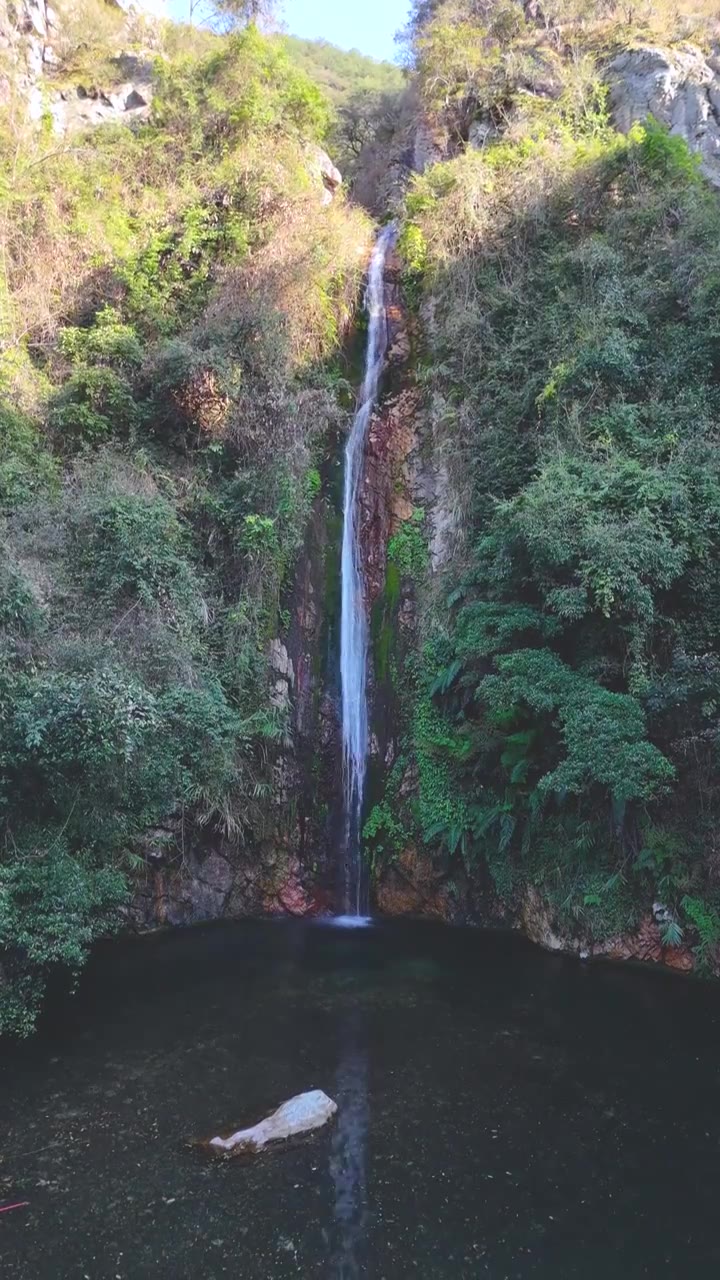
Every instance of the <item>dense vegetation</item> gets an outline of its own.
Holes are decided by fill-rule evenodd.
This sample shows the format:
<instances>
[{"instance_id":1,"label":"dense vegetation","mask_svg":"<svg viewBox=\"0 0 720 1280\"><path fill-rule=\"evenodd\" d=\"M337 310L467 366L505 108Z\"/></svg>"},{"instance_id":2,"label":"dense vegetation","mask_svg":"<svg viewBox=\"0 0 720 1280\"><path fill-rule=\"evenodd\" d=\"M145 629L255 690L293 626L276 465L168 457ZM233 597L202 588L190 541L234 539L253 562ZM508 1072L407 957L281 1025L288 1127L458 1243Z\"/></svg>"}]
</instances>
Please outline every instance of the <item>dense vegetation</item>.
<instances>
[{"instance_id":1,"label":"dense vegetation","mask_svg":"<svg viewBox=\"0 0 720 1280\"><path fill-rule=\"evenodd\" d=\"M510 904L532 883L570 928L592 938L631 928L653 902L661 904L665 941L676 944L685 932L706 960L720 939L720 882L717 865L720 638L716 601L720 540L719 204L685 145L652 121L621 138L610 125L598 62L608 15L573 27L574 55L515 4L423 4L414 33L418 72L428 110L443 120L459 154L416 179L407 198L401 243L408 300L418 308L424 344L417 361L435 453L449 469L457 535L455 552L440 574L429 576L422 554L407 555L420 526L404 529L405 564L391 544L390 580L414 578L421 599L419 633L409 652L395 655L395 675L404 715L403 752L366 829L376 857L388 858L413 841L490 871L498 894ZM487 125L481 150L462 146L476 120ZM661 21L656 7L635 19Z\"/></svg>"},{"instance_id":2,"label":"dense vegetation","mask_svg":"<svg viewBox=\"0 0 720 1280\"><path fill-rule=\"evenodd\" d=\"M272 760L288 729L268 693L267 647L284 625L283 597L318 484L323 441L341 417L334 358L357 295L368 236L366 220L337 197L325 205L312 150L328 129L332 109L321 92L281 49L252 28L223 40L171 29L156 64L156 92L150 121L133 129L113 124L65 141L27 123L20 98L4 107L0 135L3 171L13 176L0 190L2 352L0 358L0 1030L26 1031L34 1020L47 976L55 963L77 968L93 938L118 923L145 831L161 823L176 833L175 857L206 828L238 841L256 839L279 812L266 804Z\"/></svg>"}]
</instances>

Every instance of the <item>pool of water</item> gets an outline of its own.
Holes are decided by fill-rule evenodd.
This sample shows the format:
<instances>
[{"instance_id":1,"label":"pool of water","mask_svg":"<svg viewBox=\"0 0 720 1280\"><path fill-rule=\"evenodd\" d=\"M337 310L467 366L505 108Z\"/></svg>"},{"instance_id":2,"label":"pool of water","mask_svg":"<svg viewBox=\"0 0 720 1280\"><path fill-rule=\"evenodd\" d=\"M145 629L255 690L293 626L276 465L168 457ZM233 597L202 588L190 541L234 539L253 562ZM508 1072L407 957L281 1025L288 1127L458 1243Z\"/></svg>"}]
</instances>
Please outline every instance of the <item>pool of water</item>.
<instances>
[{"instance_id":1,"label":"pool of water","mask_svg":"<svg viewBox=\"0 0 720 1280\"><path fill-rule=\"evenodd\" d=\"M593 967L542 953L514 937L396 924L354 930L293 922L215 926L110 945L97 954L74 1000L58 999L39 1038L3 1054L0 1070L0 1205L27 1200L28 1207L0 1215L0 1271L5 1280L101 1280L317 1277L467 1277L617 1280L656 1275L696 1280L720 1276L720 987L625 968ZM329 1128L257 1157L213 1162L189 1143L256 1120L294 1093L321 1087L339 1102L338 1118Z\"/></svg>"}]
</instances>

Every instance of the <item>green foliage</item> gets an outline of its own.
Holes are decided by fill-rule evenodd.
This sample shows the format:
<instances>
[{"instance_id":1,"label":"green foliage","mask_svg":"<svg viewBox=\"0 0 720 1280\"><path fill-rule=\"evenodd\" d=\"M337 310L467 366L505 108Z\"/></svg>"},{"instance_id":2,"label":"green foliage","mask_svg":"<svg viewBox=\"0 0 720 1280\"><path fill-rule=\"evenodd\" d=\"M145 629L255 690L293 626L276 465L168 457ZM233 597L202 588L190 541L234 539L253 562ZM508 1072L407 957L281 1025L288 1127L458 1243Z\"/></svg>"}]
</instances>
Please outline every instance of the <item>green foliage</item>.
<instances>
[{"instance_id":1,"label":"green foliage","mask_svg":"<svg viewBox=\"0 0 720 1280\"><path fill-rule=\"evenodd\" d=\"M696 955L701 967L710 967L711 963L716 957L717 948L720 944L720 914L714 906L703 899L686 895L682 900L682 906L688 918L697 932L698 942L696 949Z\"/></svg>"},{"instance_id":2,"label":"green foliage","mask_svg":"<svg viewBox=\"0 0 720 1280\"><path fill-rule=\"evenodd\" d=\"M397 244L397 250L404 264L403 276L402 278L404 295L410 308L416 309L420 302L422 281L428 262L428 247L422 229L412 221L405 220Z\"/></svg>"},{"instance_id":3,"label":"green foliage","mask_svg":"<svg viewBox=\"0 0 720 1280\"><path fill-rule=\"evenodd\" d=\"M387 862L402 851L409 837L409 833L392 808L389 801L385 800L372 808L363 829L363 840L371 851L373 868L382 860Z\"/></svg>"},{"instance_id":4,"label":"green foliage","mask_svg":"<svg viewBox=\"0 0 720 1280\"><path fill-rule=\"evenodd\" d=\"M78 365L107 364L131 371L141 365L143 360L143 346L133 326L124 322L119 311L106 304L95 315L93 324L86 328L68 326L58 333L58 349L67 357Z\"/></svg>"},{"instance_id":5,"label":"green foliage","mask_svg":"<svg viewBox=\"0 0 720 1280\"><path fill-rule=\"evenodd\" d=\"M670 181L675 182L679 181L691 184L700 182L700 157L690 151L685 141L682 137L669 133L654 117L649 117L644 126L636 126L631 136L638 147L644 168L659 182Z\"/></svg>"},{"instance_id":6,"label":"green foliage","mask_svg":"<svg viewBox=\"0 0 720 1280\"><path fill-rule=\"evenodd\" d=\"M149 499L129 495L108 498L97 506L76 528L77 561L87 591L115 604L126 600L163 605L177 612L191 606L197 589L191 567L183 554L186 546L186 536L172 506L162 498Z\"/></svg>"},{"instance_id":7,"label":"green foliage","mask_svg":"<svg viewBox=\"0 0 720 1280\"><path fill-rule=\"evenodd\" d=\"M121 920L118 909L127 899L127 882L119 870L107 865L98 865L90 855L72 854L63 838L40 831L21 849L15 849L12 861L0 861L0 944L4 956L0 968L0 1034L28 1035L32 1030L41 1006L48 975L58 965L75 975L84 963L93 941L117 928Z\"/></svg>"},{"instance_id":8,"label":"green foliage","mask_svg":"<svg viewBox=\"0 0 720 1280\"><path fill-rule=\"evenodd\" d=\"M21 573L11 564L0 560L0 635L4 632L19 635L29 636L38 629L42 622L42 613L29 585Z\"/></svg>"},{"instance_id":9,"label":"green foliage","mask_svg":"<svg viewBox=\"0 0 720 1280\"><path fill-rule=\"evenodd\" d=\"M400 575L417 581L421 578L429 564L429 556L422 529L426 513L420 508L416 508L410 519L403 522L398 530L391 538L388 545L388 557L396 565Z\"/></svg>"},{"instance_id":10,"label":"green foliage","mask_svg":"<svg viewBox=\"0 0 720 1280\"><path fill-rule=\"evenodd\" d=\"M381 94L398 92L404 86L405 78L401 69L395 63L373 59L356 50L343 50L323 40L306 40L290 35L279 37L280 44L292 63L299 68L315 83L320 86L335 106L341 106L356 94L364 92Z\"/></svg>"},{"instance_id":11,"label":"green foliage","mask_svg":"<svg viewBox=\"0 0 720 1280\"><path fill-rule=\"evenodd\" d=\"M266 803L290 726L272 702L268 647L291 617L286 595L312 506L321 494L325 441L343 422L336 398L338 351L356 303L370 237L368 220L338 197L326 208L314 164L317 140L326 134L332 114L323 93L290 59L280 39L266 39L252 26L227 38L170 27L156 65L156 95L147 122L104 126L64 141L23 125L9 103L0 113L0 153L14 182L0 185L0 236L3 250L0 481L3 551L0 564L0 1029L24 1033L34 1024L50 972L79 969L93 940L114 928L144 861L139 853L148 830L162 825L178 833L165 852L182 874L184 848L210 838L236 845L285 838L293 801ZM83 43L75 22L57 74L61 80L95 69L103 86L126 76L113 33L128 21L110 16L112 31L99 22ZM90 21L99 0L80 6Z\"/></svg>"},{"instance_id":12,"label":"green foliage","mask_svg":"<svg viewBox=\"0 0 720 1280\"><path fill-rule=\"evenodd\" d=\"M416 177L408 193L399 242L411 301L430 322L419 381L425 390L435 449L448 470L457 549L440 582L419 578L418 633L397 687L411 786L390 812L431 850L462 857L470 868L483 859L501 896L513 903L529 884L537 887L560 921L594 939L632 928L655 902L664 945L675 946L694 930L703 956L716 963L712 858L720 792L716 784L720 623L715 606L720 532L720 367L716 354L720 209L686 144L651 119L620 138L607 120L607 96L589 50L585 18L569 17L577 43L571 60L514 6L472 7L459 0L441 0L418 6L412 36L425 108L450 129L458 155ZM488 132L481 151L461 147L477 119ZM533 92L537 77L554 91Z\"/></svg>"},{"instance_id":13,"label":"green foliage","mask_svg":"<svg viewBox=\"0 0 720 1280\"><path fill-rule=\"evenodd\" d=\"M330 117L327 100L313 81L293 65L280 43L263 38L254 25L221 43L204 58L183 60L171 68L160 66L158 91L154 103L154 115L157 125L177 140L184 140L225 155L237 142L251 133L279 128L294 130L305 138L322 137L328 126Z\"/></svg>"},{"instance_id":14,"label":"green foliage","mask_svg":"<svg viewBox=\"0 0 720 1280\"><path fill-rule=\"evenodd\" d=\"M82 445L98 445L114 435L127 438L133 438L142 419L141 411L134 398L131 386L124 377L108 367L100 365L94 367L78 365L55 397L50 412L49 421L59 447L64 450L76 449Z\"/></svg>"},{"instance_id":15,"label":"green foliage","mask_svg":"<svg viewBox=\"0 0 720 1280\"><path fill-rule=\"evenodd\" d=\"M35 423L12 408L0 403L0 512L7 514L43 491L55 487L58 473L56 464L47 446L47 442Z\"/></svg>"},{"instance_id":16,"label":"green foliage","mask_svg":"<svg viewBox=\"0 0 720 1280\"><path fill-rule=\"evenodd\" d=\"M611 692L573 671L547 650L526 650L496 658L498 674L486 676L476 692L489 711L490 723L503 727L522 717L522 708L528 708L536 724L542 724L541 716L558 729L566 753L551 771L543 775L536 785L540 796L571 794L587 795L597 786L607 789L615 806L620 808L632 800L652 800L674 776L674 769L657 748L646 740L646 726L642 708L632 696Z\"/></svg>"}]
</instances>

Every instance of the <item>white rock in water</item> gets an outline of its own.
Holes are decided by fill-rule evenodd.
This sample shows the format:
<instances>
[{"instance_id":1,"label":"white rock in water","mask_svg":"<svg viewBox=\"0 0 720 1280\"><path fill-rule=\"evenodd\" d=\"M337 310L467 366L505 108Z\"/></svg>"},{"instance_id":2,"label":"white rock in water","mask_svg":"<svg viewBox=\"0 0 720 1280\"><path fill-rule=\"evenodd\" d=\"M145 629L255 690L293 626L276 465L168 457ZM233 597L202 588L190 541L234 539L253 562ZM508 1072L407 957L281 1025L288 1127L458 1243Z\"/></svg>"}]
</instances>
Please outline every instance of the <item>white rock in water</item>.
<instances>
[{"instance_id":1,"label":"white rock in water","mask_svg":"<svg viewBox=\"0 0 720 1280\"><path fill-rule=\"evenodd\" d=\"M211 1140L209 1145L216 1150L231 1151L239 1147L260 1150L270 1143L284 1140L292 1136L311 1131L324 1126L337 1112L337 1104L321 1090L314 1090L297 1096L283 1103L276 1111L253 1127L239 1131L226 1139L216 1137Z\"/></svg>"}]
</instances>

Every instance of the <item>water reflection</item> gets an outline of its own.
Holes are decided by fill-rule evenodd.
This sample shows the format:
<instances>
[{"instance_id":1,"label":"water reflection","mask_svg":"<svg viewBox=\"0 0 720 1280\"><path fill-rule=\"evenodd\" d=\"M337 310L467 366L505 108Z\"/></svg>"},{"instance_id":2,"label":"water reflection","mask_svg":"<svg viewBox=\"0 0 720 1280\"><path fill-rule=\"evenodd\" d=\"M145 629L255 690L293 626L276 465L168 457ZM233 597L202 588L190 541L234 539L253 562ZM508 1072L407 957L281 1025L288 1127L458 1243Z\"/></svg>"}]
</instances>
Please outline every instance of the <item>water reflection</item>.
<instances>
[{"instance_id":1,"label":"water reflection","mask_svg":"<svg viewBox=\"0 0 720 1280\"><path fill-rule=\"evenodd\" d=\"M340 1032L340 1056L336 1079L335 1096L339 1110L331 1148L330 1170L335 1192L334 1205L335 1244L329 1274L332 1280L354 1280L363 1273L362 1260L364 1251L367 1221L367 1177L369 1109L368 1096L368 1058L365 1019L359 1010L352 1009L341 1015Z\"/></svg>"}]
</instances>

